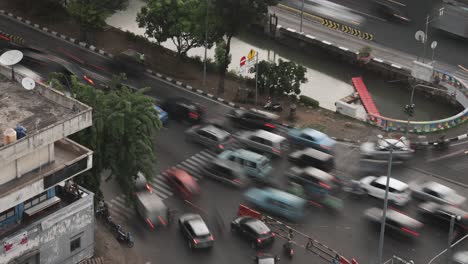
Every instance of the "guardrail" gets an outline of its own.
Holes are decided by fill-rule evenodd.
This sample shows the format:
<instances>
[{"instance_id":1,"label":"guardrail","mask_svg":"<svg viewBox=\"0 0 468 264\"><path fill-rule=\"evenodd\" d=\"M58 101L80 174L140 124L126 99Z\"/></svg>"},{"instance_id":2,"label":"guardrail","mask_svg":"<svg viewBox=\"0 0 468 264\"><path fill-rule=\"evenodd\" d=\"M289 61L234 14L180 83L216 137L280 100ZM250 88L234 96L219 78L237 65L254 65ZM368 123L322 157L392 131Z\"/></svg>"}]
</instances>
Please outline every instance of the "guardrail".
<instances>
[{"instance_id":1,"label":"guardrail","mask_svg":"<svg viewBox=\"0 0 468 264\"><path fill-rule=\"evenodd\" d=\"M466 103L461 103L465 106L465 110L453 116L444 119L431 121L410 121L409 126L409 132L416 133L424 133L442 131L459 125L468 120L468 108L466 108ZM460 103L461 98L464 102L468 102L468 85L462 81L451 75L442 71L434 70L434 78L438 78L441 84L444 84L449 86L457 91L457 99ZM405 132L407 125L407 120L400 120L371 114L367 114L367 122L371 124L379 127L386 131L398 131Z\"/></svg>"}]
</instances>

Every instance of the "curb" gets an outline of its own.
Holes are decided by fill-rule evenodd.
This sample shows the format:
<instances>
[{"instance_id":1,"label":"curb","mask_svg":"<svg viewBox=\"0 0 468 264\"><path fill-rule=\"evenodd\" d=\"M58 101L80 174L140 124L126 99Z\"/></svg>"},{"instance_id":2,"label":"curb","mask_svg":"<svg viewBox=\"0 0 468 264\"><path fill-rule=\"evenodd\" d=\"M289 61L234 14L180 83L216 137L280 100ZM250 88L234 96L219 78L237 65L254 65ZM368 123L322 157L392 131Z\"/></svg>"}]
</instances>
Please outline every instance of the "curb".
<instances>
[{"instance_id":1,"label":"curb","mask_svg":"<svg viewBox=\"0 0 468 264\"><path fill-rule=\"evenodd\" d=\"M20 21L23 24L39 31L45 32L46 34L54 36L59 39L72 43L81 48L86 49L92 53L110 58L114 58L114 55L85 42L80 42L75 39L51 30L46 27L42 27L37 24L32 24L32 22L21 17L0 9L0 15ZM228 101L222 98L193 87L175 79L157 72L154 72L150 69L145 69L146 72L156 78L166 81L168 81L175 85L203 96L210 99L215 100L225 105L238 109L244 109L241 106L233 102ZM356 52L350 50L349 48L341 46L337 46L329 41L316 39L315 36L308 35L302 32L297 32L293 29L285 28L278 24L278 29L283 28L293 34L300 34L305 39L315 40L334 47L340 52L356 54ZM410 70L399 65L376 58L372 58L373 61L404 71L410 71ZM355 141L350 139L331 137L333 139L337 141L356 144L360 144L360 141ZM446 139L445 142L451 142L468 138L468 134L464 134L454 138ZM412 144L422 146L437 145L438 142L433 141L431 142L416 142ZM299 127L284 123L280 126L290 129ZM0 34L3 33L8 36L13 36L0 31ZM25 41L20 38L16 37L20 40Z\"/></svg>"}]
</instances>

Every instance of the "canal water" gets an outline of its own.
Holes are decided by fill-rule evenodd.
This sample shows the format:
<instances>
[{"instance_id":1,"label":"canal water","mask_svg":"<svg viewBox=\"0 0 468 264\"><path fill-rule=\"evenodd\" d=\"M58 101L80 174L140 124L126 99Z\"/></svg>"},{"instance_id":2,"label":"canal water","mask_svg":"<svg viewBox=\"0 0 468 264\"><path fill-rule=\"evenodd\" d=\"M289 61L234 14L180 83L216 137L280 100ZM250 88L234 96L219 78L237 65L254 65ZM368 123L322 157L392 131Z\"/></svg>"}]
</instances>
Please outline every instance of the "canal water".
<instances>
[{"instance_id":1,"label":"canal water","mask_svg":"<svg viewBox=\"0 0 468 264\"><path fill-rule=\"evenodd\" d=\"M258 52L259 60L276 60L280 58L284 60L290 60L302 65L307 68L306 76L309 81L301 86L301 94L314 98L320 102L320 106L335 111L334 102L350 94L354 91L350 81L351 77L362 76L366 85L380 112L384 116L400 119L405 119L404 107L409 101L410 93L403 82L390 82L379 75L372 73L330 57L320 49L316 48L311 49L305 54L299 50L292 49L277 43L263 36L246 32L232 39L231 48L232 62L228 70L239 71L239 61L242 56L246 56L251 48ZM448 105L434 105L433 101L417 94L415 98L415 114L412 120L432 120L445 118L457 113L456 109ZM127 10L116 13L106 21L109 25L141 35L144 35L144 28L138 28L136 21L136 15L145 2L141 0L130 0ZM204 57L204 48L190 49L188 55ZM161 44L169 49L176 50L171 40ZM214 58L214 48L208 51L208 58Z\"/></svg>"}]
</instances>

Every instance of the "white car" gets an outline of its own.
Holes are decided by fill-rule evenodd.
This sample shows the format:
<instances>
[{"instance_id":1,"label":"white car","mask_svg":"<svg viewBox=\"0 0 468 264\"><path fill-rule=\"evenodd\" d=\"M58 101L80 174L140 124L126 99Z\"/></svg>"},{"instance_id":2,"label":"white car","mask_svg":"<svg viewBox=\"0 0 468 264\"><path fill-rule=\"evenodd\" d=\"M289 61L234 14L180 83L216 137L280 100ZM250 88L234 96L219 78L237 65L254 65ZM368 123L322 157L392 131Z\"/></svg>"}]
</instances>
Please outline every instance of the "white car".
<instances>
[{"instance_id":1,"label":"white car","mask_svg":"<svg viewBox=\"0 0 468 264\"><path fill-rule=\"evenodd\" d=\"M429 201L433 201L438 203L454 205L455 206L459 206L467 200L464 196L460 195L454 190L446 186L433 181L429 181L422 183L410 183L411 188L413 197L419 199Z\"/></svg>"},{"instance_id":2,"label":"white car","mask_svg":"<svg viewBox=\"0 0 468 264\"><path fill-rule=\"evenodd\" d=\"M411 198L411 192L408 185L405 183L393 178L390 178L388 199L398 205L401 206L405 205ZM380 199L384 199L386 186L387 176L374 177L376 176L368 176L360 180L360 185L369 195Z\"/></svg>"},{"instance_id":3,"label":"white car","mask_svg":"<svg viewBox=\"0 0 468 264\"><path fill-rule=\"evenodd\" d=\"M376 159L380 160L383 159L388 159L390 152L390 148L393 147L393 160L407 160L412 158L414 151L410 146L410 142L408 140L388 139L378 139L377 142L366 142L361 145L360 149L361 155L367 158Z\"/></svg>"}]
</instances>

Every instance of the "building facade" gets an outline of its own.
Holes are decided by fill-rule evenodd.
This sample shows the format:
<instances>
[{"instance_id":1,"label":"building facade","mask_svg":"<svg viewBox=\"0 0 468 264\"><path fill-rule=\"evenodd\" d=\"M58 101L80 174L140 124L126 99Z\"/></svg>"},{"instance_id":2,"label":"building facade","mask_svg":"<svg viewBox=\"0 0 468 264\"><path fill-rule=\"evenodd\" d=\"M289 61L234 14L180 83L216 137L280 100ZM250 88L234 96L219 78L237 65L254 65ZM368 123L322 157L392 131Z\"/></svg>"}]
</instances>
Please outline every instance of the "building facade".
<instances>
[{"instance_id":1,"label":"building facade","mask_svg":"<svg viewBox=\"0 0 468 264\"><path fill-rule=\"evenodd\" d=\"M53 264L58 263L62 264L75 263L92 256L94 252L94 213L93 198L94 194L72 183L74 177L92 168L92 151L67 138L69 136L92 125L92 109L85 105L53 89L37 84L34 90L26 90L19 84L0 76L0 164L0 241L3 245L0 249L0 264L12 263L31 264L42 263ZM11 76L10 69L0 68L0 72L6 76ZM16 79L21 80L22 76L17 74ZM7 134L7 130L16 132Z\"/></svg>"}]
</instances>

